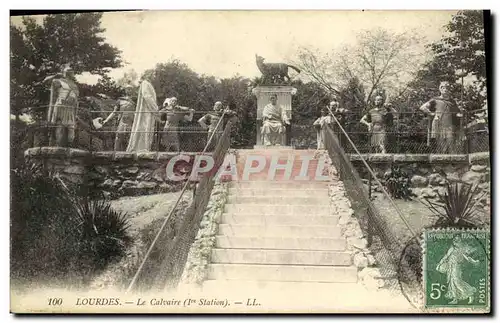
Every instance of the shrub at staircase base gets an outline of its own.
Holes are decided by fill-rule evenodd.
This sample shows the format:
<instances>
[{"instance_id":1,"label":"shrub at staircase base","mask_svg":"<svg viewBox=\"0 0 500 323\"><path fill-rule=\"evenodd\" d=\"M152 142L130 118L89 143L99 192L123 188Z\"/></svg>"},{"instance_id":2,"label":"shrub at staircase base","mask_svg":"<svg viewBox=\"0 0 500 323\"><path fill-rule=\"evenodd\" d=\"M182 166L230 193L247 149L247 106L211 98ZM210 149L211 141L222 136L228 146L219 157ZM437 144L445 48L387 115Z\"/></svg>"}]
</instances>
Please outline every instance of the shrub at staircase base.
<instances>
[{"instance_id":1,"label":"shrub at staircase base","mask_svg":"<svg viewBox=\"0 0 500 323\"><path fill-rule=\"evenodd\" d=\"M207 271L210 260L212 250L215 244L218 227L218 224L222 216L227 199L228 193L228 183L216 183L214 187L208 204L202 219L196 239L191 248L188 257L184 272L181 280L183 284L200 284L206 279Z\"/></svg>"},{"instance_id":2,"label":"shrub at staircase base","mask_svg":"<svg viewBox=\"0 0 500 323\"><path fill-rule=\"evenodd\" d=\"M114 211L107 202L90 199L83 191L70 188L55 175L42 172L40 167L27 165L11 171L11 188L13 193L11 197L11 273L16 282L22 284L32 281L70 281L72 285L85 284L97 272L101 270L114 258L123 256L125 250L130 242L130 238L126 232L128 224L124 214Z\"/></svg>"}]
</instances>

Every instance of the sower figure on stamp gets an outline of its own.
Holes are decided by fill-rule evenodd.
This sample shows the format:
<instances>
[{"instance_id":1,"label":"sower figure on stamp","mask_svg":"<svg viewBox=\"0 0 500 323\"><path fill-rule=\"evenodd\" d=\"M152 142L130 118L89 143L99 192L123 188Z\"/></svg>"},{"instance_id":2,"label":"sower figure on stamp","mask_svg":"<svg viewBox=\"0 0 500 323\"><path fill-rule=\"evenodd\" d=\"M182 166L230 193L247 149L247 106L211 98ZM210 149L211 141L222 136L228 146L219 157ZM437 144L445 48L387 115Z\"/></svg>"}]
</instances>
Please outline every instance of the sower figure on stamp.
<instances>
[{"instance_id":1,"label":"sower figure on stamp","mask_svg":"<svg viewBox=\"0 0 500 323\"><path fill-rule=\"evenodd\" d=\"M333 123L333 121L328 109L325 106L321 111L321 115L313 124L314 127L315 125L317 136L317 149L320 150L324 150L325 148L324 141L325 143L325 135L326 127L327 127Z\"/></svg>"},{"instance_id":2,"label":"sower figure on stamp","mask_svg":"<svg viewBox=\"0 0 500 323\"><path fill-rule=\"evenodd\" d=\"M132 98L133 91L133 87L130 83L125 86L126 95L118 99L117 103L114 108L112 113L104 120L102 124L104 125L110 121L116 114L119 114L119 121L116 133L114 145L114 151L125 151L128 145L131 131L135 116L136 105Z\"/></svg>"},{"instance_id":3,"label":"sower figure on stamp","mask_svg":"<svg viewBox=\"0 0 500 323\"><path fill-rule=\"evenodd\" d=\"M441 259L436 268L437 271L446 274L447 278L447 290L445 297L451 300L449 304L456 304L460 301L468 299L469 304L473 302L476 289L464 280L463 275L463 270L466 263L478 264L479 260L473 258L469 255L473 252L473 249L460 239L458 235L453 238L452 244L443 258Z\"/></svg>"},{"instance_id":4,"label":"sower figure on stamp","mask_svg":"<svg viewBox=\"0 0 500 323\"><path fill-rule=\"evenodd\" d=\"M63 70L62 77L60 74L48 77L43 82L51 81L50 100L47 119L50 129L50 133L49 146L65 146L69 145L73 142L75 134L76 116L78 105L79 90L75 80L73 69L68 64Z\"/></svg>"},{"instance_id":5,"label":"sower figure on stamp","mask_svg":"<svg viewBox=\"0 0 500 323\"><path fill-rule=\"evenodd\" d=\"M374 107L367 112L360 121L360 123L364 124L368 127L368 131L371 135L370 142L371 147L377 152L384 154L386 153L385 144L385 126L384 124L385 112L382 107L383 103L383 98L381 95L377 95L374 100Z\"/></svg>"},{"instance_id":6,"label":"sower figure on stamp","mask_svg":"<svg viewBox=\"0 0 500 323\"><path fill-rule=\"evenodd\" d=\"M290 122L283 107L277 104L277 95L273 93L270 97L270 103L264 107L262 116L263 124L261 131L261 135L263 136L263 141L265 146L277 145L281 145L282 137L286 130L284 124L290 125Z\"/></svg>"},{"instance_id":7,"label":"sower figure on stamp","mask_svg":"<svg viewBox=\"0 0 500 323\"><path fill-rule=\"evenodd\" d=\"M162 137L162 141L165 147L165 151L168 152L171 150L180 151L179 132L179 123L182 121L186 121L190 122L193 118L194 110L187 107L179 106L177 103L177 98L174 97L165 99L163 104L164 108L159 111L166 114L166 119L163 131Z\"/></svg>"},{"instance_id":8,"label":"sower figure on stamp","mask_svg":"<svg viewBox=\"0 0 500 323\"><path fill-rule=\"evenodd\" d=\"M221 118L224 114L225 119L230 118L234 118L237 113L227 108L223 112L223 106L222 102L218 101L214 104L214 110L200 118L198 122L203 129L208 129L207 142L212 138L209 149L213 149L217 144L219 140L225 125L224 126L224 119L217 130L217 126Z\"/></svg>"},{"instance_id":9,"label":"sower figure on stamp","mask_svg":"<svg viewBox=\"0 0 500 323\"><path fill-rule=\"evenodd\" d=\"M456 153L457 131L460 124L460 119L463 115L461 111L451 97L449 92L450 88L450 83L445 81L440 83L439 90L441 95L430 100L422 105L419 109L429 115L432 119L429 131L429 143L435 141L437 148L437 152L445 154L452 153Z\"/></svg>"}]
</instances>

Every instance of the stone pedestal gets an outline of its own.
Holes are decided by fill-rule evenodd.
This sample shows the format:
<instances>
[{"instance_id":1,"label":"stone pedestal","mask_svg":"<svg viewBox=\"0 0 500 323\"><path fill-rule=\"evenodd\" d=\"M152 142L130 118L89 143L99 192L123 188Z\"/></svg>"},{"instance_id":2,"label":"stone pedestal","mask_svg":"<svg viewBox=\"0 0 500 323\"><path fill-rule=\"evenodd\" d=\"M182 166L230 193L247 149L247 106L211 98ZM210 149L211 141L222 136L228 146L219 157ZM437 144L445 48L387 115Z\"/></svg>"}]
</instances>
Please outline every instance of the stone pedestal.
<instances>
[{"instance_id":1,"label":"stone pedestal","mask_svg":"<svg viewBox=\"0 0 500 323\"><path fill-rule=\"evenodd\" d=\"M277 94L277 104L282 106L285 110L288 118L293 122L292 117L292 95L295 95L298 90L290 86L259 86L252 89L252 93L257 97L257 123L256 146L262 146L263 142L261 134L262 120L262 116L263 110L266 105L270 103L270 98L271 94ZM282 139L282 146L286 146L290 141L289 135L290 131L289 126L287 126L287 130L285 134Z\"/></svg>"}]
</instances>

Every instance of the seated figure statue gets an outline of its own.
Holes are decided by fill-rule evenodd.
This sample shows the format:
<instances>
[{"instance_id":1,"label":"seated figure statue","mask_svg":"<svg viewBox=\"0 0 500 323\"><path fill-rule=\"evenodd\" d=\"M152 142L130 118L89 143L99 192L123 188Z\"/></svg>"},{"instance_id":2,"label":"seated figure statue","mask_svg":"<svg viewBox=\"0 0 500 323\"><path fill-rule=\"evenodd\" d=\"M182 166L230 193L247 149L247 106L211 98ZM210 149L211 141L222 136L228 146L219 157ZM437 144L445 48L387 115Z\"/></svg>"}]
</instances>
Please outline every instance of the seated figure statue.
<instances>
[{"instance_id":1,"label":"seated figure statue","mask_svg":"<svg viewBox=\"0 0 500 323\"><path fill-rule=\"evenodd\" d=\"M263 124L261 131L263 137L263 141L265 146L280 145L282 141L282 137L285 133L286 130L284 124L290 125L290 122L285 111L281 106L277 104L277 95L273 93L270 97L270 103L264 107L262 116Z\"/></svg>"}]
</instances>

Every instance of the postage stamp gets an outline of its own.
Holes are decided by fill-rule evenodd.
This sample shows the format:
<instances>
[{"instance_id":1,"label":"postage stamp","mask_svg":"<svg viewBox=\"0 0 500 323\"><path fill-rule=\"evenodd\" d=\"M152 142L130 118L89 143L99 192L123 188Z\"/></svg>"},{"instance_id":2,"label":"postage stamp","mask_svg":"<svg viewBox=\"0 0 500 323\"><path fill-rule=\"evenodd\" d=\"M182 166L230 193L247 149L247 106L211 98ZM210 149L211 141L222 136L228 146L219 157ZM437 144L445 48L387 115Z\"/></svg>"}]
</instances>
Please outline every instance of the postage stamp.
<instances>
[{"instance_id":1,"label":"postage stamp","mask_svg":"<svg viewBox=\"0 0 500 323\"><path fill-rule=\"evenodd\" d=\"M441 229L437 230L428 230L424 232L424 256L423 269L425 297L424 304L425 308L488 309L490 302L490 281L489 277L490 261L489 251L490 235L489 231L483 230L468 230Z\"/></svg>"}]
</instances>

